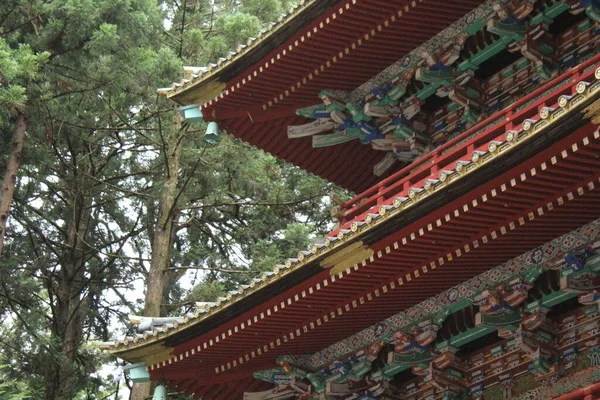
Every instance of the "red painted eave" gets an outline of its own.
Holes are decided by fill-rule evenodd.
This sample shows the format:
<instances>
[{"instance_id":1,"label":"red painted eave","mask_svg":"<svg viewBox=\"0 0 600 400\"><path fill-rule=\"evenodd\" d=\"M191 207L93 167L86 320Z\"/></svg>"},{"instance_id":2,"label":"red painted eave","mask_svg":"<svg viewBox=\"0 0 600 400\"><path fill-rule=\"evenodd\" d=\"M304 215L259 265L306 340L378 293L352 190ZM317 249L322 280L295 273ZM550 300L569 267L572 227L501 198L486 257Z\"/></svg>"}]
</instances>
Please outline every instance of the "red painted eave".
<instances>
[{"instance_id":1,"label":"red painted eave","mask_svg":"<svg viewBox=\"0 0 600 400\"><path fill-rule=\"evenodd\" d=\"M353 90L482 3L476 0L432 1L343 0L284 44L236 77L225 83L225 88L221 96L202 107L206 119L218 121L223 129L244 141L351 191L358 192L366 189L384 177L375 177L373 167L385 154L355 142L324 149L313 149L310 138L291 140L287 138L287 126L309 122L295 115L296 108L319 103L318 94L322 89ZM396 170L403 165L397 164Z\"/></svg>"},{"instance_id":2,"label":"red painted eave","mask_svg":"<svg viewBox=\"0 0 600 400\"><path fill-rule=\"evenodd\" d=\"M298 300L274 313L267 314L268 304L215 331L177 347L174 353L181 354L199 345L203 349L195 355L152 371L152 375L162 375L174 385L196 375L203 376L202 382L196 384L199 391L202 385L220 385L222 381L245 381L253 371L273 367L276 356L290 354L310 354L347 337L356 332L508 260L576 228L600 216L599 188L600 162L596 156L600 150L600 138L593 134L597 127L588 124L535 157L442 208L438 212L414 223L372 247L377 251L382 251L383 255L367 265L349 273L309 294L309 289L328 278L328 270L273 300L277 301L300 293ZM235 334L205 349L201 343L262 312L264 316ZM439 227L410 239L398 249L386 253L385 248L411 235L446 215L454 216ZM292 339L270 345L296 329L303 333ZM425 274L420 266L430 266L432 262L439 264ZM403 278L404 284L393 289L389 284ZM337 314L324 323L323 315ZM223 399L228 398L215 394L206 398ZM359 305L345 308L354 301ZM240 364L233 363L241 358L245 361ZM253 350L256 355L245 358ZM479 245L473 246L473 240L478 240ZM466 212L463 205L471 205ZM386 284L389 290L380 290ZM311 322L315 326L305 329ZM380 295L372 295L376 289ZM468 243L470 251L464 250ZM441 257L447 261L440 264Z\"/></svg>"}]
</instances>

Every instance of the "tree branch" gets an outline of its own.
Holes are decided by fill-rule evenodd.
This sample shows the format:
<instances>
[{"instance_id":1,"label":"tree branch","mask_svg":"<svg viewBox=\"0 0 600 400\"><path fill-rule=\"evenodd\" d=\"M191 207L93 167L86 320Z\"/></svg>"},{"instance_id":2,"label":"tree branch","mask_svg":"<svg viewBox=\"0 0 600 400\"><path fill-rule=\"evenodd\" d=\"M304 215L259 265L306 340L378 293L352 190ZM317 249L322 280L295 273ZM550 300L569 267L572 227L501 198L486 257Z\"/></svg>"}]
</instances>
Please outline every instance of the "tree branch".
<instances>
[{"instance_id":1,"label":"tree branch","mask_svg":"<svg viewBox=\"0 0 600 400\"><path fill-rule=\"evenodd\" d=\"M174 267L166 268L163 272L178 270L202 270L219 272L228 273L234 273L243 274L252 272L253 271L240 270L236 270L220 268L207 267L195 266L190 266L188 267Z\"/></svg>"}]
</instances>

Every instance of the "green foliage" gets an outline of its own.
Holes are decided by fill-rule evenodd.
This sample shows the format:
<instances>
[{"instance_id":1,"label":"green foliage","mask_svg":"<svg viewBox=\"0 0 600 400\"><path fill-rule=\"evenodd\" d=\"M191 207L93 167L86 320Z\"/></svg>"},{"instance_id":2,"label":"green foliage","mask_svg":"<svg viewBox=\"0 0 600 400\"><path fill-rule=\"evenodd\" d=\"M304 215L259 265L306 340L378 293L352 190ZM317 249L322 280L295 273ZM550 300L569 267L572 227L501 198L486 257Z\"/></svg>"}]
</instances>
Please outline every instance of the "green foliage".
<instances>
[{"instance_id":1,"label":"green foliage","mask_svg":"<svg viewBox=\"0 0 600 400\"><path fill-rule=\"evenodd\" d=\"M27 98L26 87L29 82L36 79L39 75L40 67L47 61L49 54L45 52L35 53L29 45L21 43L12 48L4 38L0 37L0 129L7 123L7 120L10 116L10 110L17 108L24 108Z\"/></svg>"},{"instance_id":2,"label":"green foliage","mask_svg":"<svg viewBox=\"0 0 600 400\"><path fill-rule=\"evenodd\" d=\"M282 233L283 239L262 239L253 247L251 255L252 261L252 269L258 271L264 272L273 270L275 265L281 264L286 257L294 256L301 250L306 250L311 242L310 240L311 234L315 231L314 226L300 223L290 223Z\"/></svg>"},{"instance_id":3,"label":"green foliage","mask_svg":"<svg viewBox=\"0 0 600 400\"><path fill-rule=\"evenodd\" d=\"M238 47L289 8L289 1L273 0L258 1L188 0L183 2L140 0L9 0L0 3L0 26L0 139L7 140L14 126L9 110L14 107L26 107L28 116L27 139L7 236L7 245L0 259L0 365L0 398L105 398L117 391L117 376L101 376L97 371L108 359L89 343L122 335L127 328L114 329L115 321L124 321L128 313L140 313L142 294L133 290L146 278L155 233L162 228L156 222L164 184L169 135L176 135L183 147L178 174L177 201L171 216L176 224L165 300L171 313L181 313L193 301L212 301L307 247L312 236L328 231L330 221L324 196L335 188L319 179L227 136L211 147L202 141L205 127L186 127L180 132L171 132L172 104L155 94L155 90L181 78L182 65L206 65ZM1 146L0 161L6 148Z\"/></svg>"},{"instance_id":4,"label":"green foliage","mask_svg":"<svg viewBox=\"0 0 600 400\"><path fill-rule=\"evenodd\" d=\"M223 37L225 44L228 48L234 48L237 44L242 43L243 40L257 35L260 29L260 22L258 17L243 13L237 13L222 15L217 21L217 27L221 29L223 33Z\"/></svg>"},{"instance_id":5,"label":"green foliage","mask_svg":"<svg viewBox=\"0 0 600 400\"><path fill-rule=\"evenodd\" d=\"M32 394L26 383L22 381L15 381L11 379L9 371L10 369L10 365L0 365L0 398L8 400L24 400L33 398Z\"/></svg>"},{"instance_id":6,"label":"green foliage","mask_svg":"<svg viewBox=\"0 0 600 400\"><path fill-rule=\"evenodd\" d=\"M241 2L243 10L249 14L257 17L264 21L274 21L278 19L280 15L284 12L283 8L284 4L277 0L242 0Z\"/></svg>"},{"instance_id":7,"label":"green foliage","mask_svg":"<svg viewBox=\"0 0 600 400\"><path fill-rule=\"evenodd\" d=\"M214 302L225 294L225 289L222 283L217 281L210 282L204 282L197 285L189 292L188 297L188 301L210 302Z\"/></svg>"}]
</instances>

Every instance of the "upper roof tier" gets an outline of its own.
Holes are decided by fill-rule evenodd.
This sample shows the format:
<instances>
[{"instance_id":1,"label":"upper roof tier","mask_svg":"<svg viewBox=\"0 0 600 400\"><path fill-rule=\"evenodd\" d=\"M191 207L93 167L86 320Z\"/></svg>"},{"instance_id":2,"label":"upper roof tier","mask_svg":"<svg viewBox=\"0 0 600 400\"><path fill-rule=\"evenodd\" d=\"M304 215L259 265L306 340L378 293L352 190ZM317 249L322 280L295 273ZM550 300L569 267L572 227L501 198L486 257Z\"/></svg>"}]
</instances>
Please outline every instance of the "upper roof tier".
<instances>
[{"instance_id":1,"label":"upper roof tier","mask_svg":"<svg viewBox=\"0 0 600 400\"><path fill-rule=\"evenodd\" d=\"M386 155L354 140L329 148L313 148L310 137L289 139L286 133L288 126L303 124L310 121L295 114L297 109L321 103L318 94L324 89L334 89L351 92L462 17L482 3L476 0L434 1L345 0L341 1L322 0L306 3L299 7L281 23L259 38L251 41L228 60L223 60L198 76L192 76L171 88L168 97L183 105L200 104L205 119L217 121L223 130L282 159L346 188L358 192L367 188L382 178L373 174L373 168ZM402 164L398 163L393 170L401 169Z\"/></svg>"},{"instance_id":2,"label":"upper roof tier","mask_svg":"<svg viewBox=\"0 0 600 400\"><path fill-rule=\"evenodd\" d=\"M189 77L161 92L183 105L199 104L205 120L216 121L222 129L251 144L352 191L359 192L428 154L563 71L584 60L594 52L595 28L599 15L592 3L568 0L489 1L459 0L453 2L360 0L305 2L259 37L231 53L231 57L205 68L188 69Z\"/></svg>"}]
</instances>

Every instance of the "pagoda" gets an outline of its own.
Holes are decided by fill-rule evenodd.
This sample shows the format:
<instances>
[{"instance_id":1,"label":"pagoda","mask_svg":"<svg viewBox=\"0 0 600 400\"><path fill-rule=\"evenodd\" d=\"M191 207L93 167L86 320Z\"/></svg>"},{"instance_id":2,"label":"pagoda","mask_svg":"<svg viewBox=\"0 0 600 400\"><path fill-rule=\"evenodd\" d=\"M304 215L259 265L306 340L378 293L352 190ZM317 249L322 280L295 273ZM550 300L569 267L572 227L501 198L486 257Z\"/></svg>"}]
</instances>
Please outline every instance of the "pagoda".
<instances>
[{"instance_id":1,"label":"pagoda","mask_svg":"<svg viewBox=\"0 0 600 400\"><path fill-rule=\"evenodd\" d=\"M127 368L133 381L152 380L164 388L205 400L309 399L313 400L600 399L600 108L600 1L596 0L317 0L301 2L277 23L208 68L187 68L184 80L160 91L177 104L187 121L209 121L208 136L224 132L357 194L331 211L338 221L334 231L266 274L213 303L203 303L186 316L169 318L132 317L138 333L100 346L131 364Z\"/></svg>"}]
</instances>

